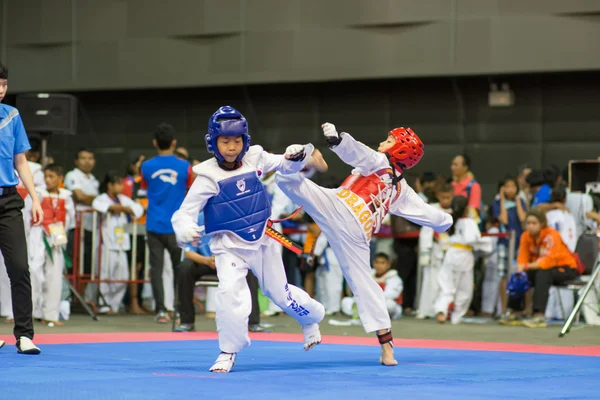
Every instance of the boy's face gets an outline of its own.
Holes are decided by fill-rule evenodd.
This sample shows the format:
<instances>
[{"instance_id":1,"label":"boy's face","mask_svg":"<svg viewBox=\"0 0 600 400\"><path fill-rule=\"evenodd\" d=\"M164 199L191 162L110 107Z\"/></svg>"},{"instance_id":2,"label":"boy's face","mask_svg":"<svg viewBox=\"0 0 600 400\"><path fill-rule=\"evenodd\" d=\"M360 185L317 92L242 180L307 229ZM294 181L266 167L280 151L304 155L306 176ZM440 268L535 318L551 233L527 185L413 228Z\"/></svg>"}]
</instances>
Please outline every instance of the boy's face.
<instances>
[{"instance_id":1,"label":"boy's face","mask_svg":"<svg viewBox=\"0 0 600 400\"><path fill-rule=\"evenodd\" d=\"M378 152L383 153L384 153L396 144L396 140L392 135L388 135L387 139L385 141L381 142L378 148Z\"/></svg>"},{"instance_id":2,"label":"boy's face","mask_svg":"<svg viewBox=\"0 0 600 400\"><path fill-rule=\"evenodd\" d=\"M373 262L373 267L376 271L377 275L382 275L390 269L391 265L389 261L383 257L376 257Z\"/></svg>"},{"instance_id":3,"label":"boy's face","mask_svg":"<svg viewBox=\"0 0 600 400\"><path fill-rule=\"evenodd\" d=\"M48 191L49 190L56 190L62 182L63 180L63 176L56 173L53 171L47 170L45 171L44 172L44 180Z\"/></svg>"},{"instance_id":4,"label":"boy's face","mask_svg":"<svg viewBox=\"0 0 600 400\"><path fill-rule=\"evenodd\" d=\"M243 148L243 139L241 135L237 136L219 136L217 139L217 147L219 152L227 162L235 162L238 155L242 152Z\"/></svg>"},{"instance_id":5,"label":"boy's face","mask_svg":"<svg viewBox=\"0 0 600 400\"><path fill-rule=\"evenodd\" d=\"M447 209L451 208L451 205L453 197L453 193L451 192L441 192L436 194L437 199L442 209Z\"/></svg>"},{"instance_id":6,"label":"boy's face","mask_svg":"<svg viewBox=\"0 0 600 400\"><path fill-rule=\"evenodd\" d=\"M5 96L7 92L8 84L8 80L6 79L0 79L0 102L2 101Z\"/></svg>"},{"instance_id":7,"label":"boy's face","mask_svg":"<svg viewBox=\"0 0 600 400\"><path fill-rule=\"evenodd\" d=\"M123 181L121 180L116 181L118 182L109 183L108 185L111 192L116 195L121 194L122 194L123 190Z\"/></svg>"}]
</instances>

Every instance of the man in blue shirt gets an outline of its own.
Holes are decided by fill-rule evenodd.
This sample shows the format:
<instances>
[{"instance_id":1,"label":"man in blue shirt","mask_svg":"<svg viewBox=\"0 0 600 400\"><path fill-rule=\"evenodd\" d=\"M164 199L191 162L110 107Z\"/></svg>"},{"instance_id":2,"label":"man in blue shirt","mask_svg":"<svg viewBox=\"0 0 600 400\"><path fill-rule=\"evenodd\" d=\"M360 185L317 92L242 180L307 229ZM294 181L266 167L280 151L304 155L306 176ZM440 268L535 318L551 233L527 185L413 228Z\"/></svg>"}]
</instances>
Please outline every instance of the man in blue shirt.
<instances>
[{"instance_id":1,"label":"man in blue shirt","mask_svg":"<svg viewBox=\"0 0 600 400\"><path fill-rule=\"evenodd\" d=\"M158 152L157 156L143 163L141 167L142 179L141 188L146 191L148 202L146 225L147 235L147 243L150 251L149 258L152 290L157 312L155 320L160 323L167 323L168 319L164 302L163 270L165 248L169 253L173 267L177 266L181 259L181 250L178 246L171 222L172 215L179 209L185 197L187 190L193 182L193 176L190 163L175 156L174 151L177 143L175 139L175 129L169 124L160 124L155 131L153 143Z\"/></svg>"},{"instance_id":2,"label":"man in blue shirt","mask_svg":"<svg viewBox=\"0 0 600 400\"><path fill-rule=\"evenodd\" d=\"M0 103L0 248L4 258L7 272L11 282L11 292L14 316L14 334L16 339L17 352L27 354L40 354L40 349L35 346L32 340L34 335L32 316L32 293L26 244L26 239L22 211L25 202L18 193L16 187L19 182L15 169L32 199L32 224L41 225L43 218L43 213L26 157L25 152L31 148L21 118L17 109ZM0 62L0 102L6 95L8 84L8 69ZM4 345L4 341L0 341L0 348Z\"/></svg>"}]
</instances>

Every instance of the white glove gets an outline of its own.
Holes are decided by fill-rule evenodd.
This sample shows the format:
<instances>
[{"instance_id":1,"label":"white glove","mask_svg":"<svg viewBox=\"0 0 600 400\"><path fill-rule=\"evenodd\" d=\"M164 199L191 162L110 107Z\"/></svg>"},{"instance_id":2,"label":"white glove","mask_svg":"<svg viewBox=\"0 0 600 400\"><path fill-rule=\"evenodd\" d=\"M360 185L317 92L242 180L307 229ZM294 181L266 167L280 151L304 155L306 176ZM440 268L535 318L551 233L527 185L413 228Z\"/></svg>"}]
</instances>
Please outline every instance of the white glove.
<instances>
[{"instance_id":1,"label":"white glove","mask_svg":"<svg viewBox=\"0 0 600 400\"><path fill-rule=\"evenodd\" d=\"M304 160L305 156L305 150L303 145L295 144L287 147L285 154L285 158L291 161L300 161Z\"/></svg>"},{"instance_id":2,"label":"white glove","mask_svg":"<svg viewBox=\"0 0 600 400\"><path fill-rule=\"evenodd\" d=\"M177 235L177 242L180 244L187 244L192 243L199 239L200 237L200 228L198 227L189 227L182 232L178 232Z\"/></svg>"},{"instance_id":3,"label":"white glove","mask_svg":"<svg viewBox=\"0 0 600 400\"><path fill-rule=\"evenodd\" d=\"M335 140L339 138L339 134L336 130L336 126L330 123L326 123L322 125L323 132L326 138Z\"/></svg>"}]
</instances>

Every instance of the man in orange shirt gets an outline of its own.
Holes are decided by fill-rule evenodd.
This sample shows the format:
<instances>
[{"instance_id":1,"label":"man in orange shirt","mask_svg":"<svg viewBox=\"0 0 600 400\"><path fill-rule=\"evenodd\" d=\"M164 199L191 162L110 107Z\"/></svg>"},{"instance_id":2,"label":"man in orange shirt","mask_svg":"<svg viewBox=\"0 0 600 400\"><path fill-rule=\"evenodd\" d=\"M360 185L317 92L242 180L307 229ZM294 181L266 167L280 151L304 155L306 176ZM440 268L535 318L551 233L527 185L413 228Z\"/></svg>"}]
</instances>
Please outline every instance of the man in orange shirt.
<instances>
[{"instance_id":1,"label":"man in orange shirt","mask_svg":"<svg viewBox=\"0 0 600 400\"><path fill-rule=\"evenodd\" d=\"M548 300L550 287L576 278L578 274L577 269L577 262L574 256L563 242L559 232L547 226L545 214L537 210L530 210L527 215L525 222L526 230L521 237L517 263L520 272L525 271L534 289L533 298L533 318L523 321L524 325L530 327L546 327L548 323L543 319ZM509 308L518 309L522 299L509 298Z\"/></svg>"}]
</instances>

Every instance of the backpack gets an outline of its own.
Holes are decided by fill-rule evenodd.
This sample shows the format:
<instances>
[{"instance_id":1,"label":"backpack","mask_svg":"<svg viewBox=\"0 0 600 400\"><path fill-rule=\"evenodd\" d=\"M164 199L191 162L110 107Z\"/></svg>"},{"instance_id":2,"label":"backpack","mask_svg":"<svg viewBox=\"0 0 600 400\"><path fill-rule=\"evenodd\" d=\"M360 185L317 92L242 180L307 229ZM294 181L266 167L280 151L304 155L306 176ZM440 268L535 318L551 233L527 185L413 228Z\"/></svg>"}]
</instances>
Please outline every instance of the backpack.
<instances>
[{"instance_id":1,"label":"backpack","mask_svg":"<svg viewBox=\"0 0 600 400\"><path fill-rule=\"evenodd\" d=\"M579 275L588 275L592 274L598 255L598 251L599 239L596 233L592 231L586 231L578 239L575 251L576 258L579 258L578 269Z\"/></svg>"}]
</instances>

